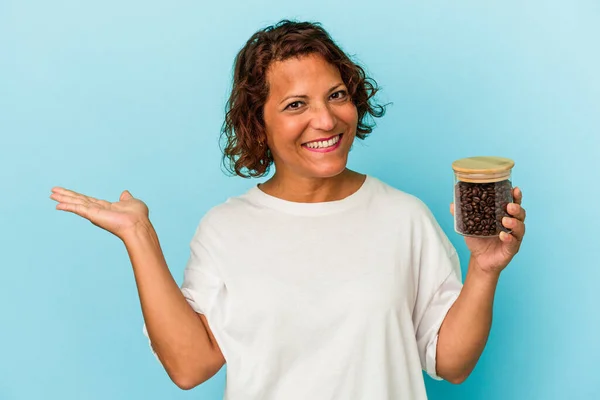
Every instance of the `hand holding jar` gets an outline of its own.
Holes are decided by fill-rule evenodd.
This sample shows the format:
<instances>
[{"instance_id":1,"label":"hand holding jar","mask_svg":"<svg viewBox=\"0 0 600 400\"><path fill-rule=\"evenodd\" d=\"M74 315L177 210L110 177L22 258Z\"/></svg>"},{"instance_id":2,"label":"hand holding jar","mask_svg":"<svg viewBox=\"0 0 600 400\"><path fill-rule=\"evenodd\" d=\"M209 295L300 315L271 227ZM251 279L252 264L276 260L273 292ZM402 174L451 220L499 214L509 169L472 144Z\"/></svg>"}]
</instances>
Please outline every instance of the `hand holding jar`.
<instances>
[{"instance_id":1,"label":"hand holding jar","mask_svg":"<svg viewBox=\"0 0 600 400\"><path fill-rule=\"evenodd\" d=\"M456 232L464 236L466 244L471 252L471 257L484 272L500 273L518 252L525 233L525 223L526 211L521 207L522 199L522 193L519 187L512 187L511 172L514 163L511 159L496 157L470 157L455 161L452 165L455 177L454 194L454 201L451 205L450 211L454 217L454 227Z\"/></svg>"}]
</instances>

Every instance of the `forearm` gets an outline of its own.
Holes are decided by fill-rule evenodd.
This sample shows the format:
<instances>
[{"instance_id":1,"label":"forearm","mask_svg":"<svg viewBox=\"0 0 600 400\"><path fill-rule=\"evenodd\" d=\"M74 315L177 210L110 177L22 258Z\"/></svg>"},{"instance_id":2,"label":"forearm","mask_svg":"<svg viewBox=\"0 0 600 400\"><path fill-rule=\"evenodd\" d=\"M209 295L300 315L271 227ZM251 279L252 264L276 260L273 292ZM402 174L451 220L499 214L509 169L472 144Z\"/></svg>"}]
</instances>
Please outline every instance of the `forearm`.
<instances>
[{"instance_id":1,"label":"forearm","mask_svg":"<svg viewBox=\"0 0 600 400\"><path fill-rule=\"evenodd\" d=\"M439 331L436 361L436 369L439 376L453 383L460 383L465 380L474 368L484 348L488 338L492 321L492 313L494 296L498 281L499 275L482 272L471 258L464 285L459 296L447 314Z\"/></svg>"},{"instance_id":2,"label":"forearm","mask_svg":"<svg viewBox=\"0 0 600 400\"><path fill-rule=\"evenodd\" d=\"M203 370L210 367L214 354L209 336L201 320L187 302L169 271L155 231L149 221L125 237L124 242L132 264L144 319L153 347L171 379L179 386L194 386L192 382L201 383Z\"/></svg>"}]
</instances>

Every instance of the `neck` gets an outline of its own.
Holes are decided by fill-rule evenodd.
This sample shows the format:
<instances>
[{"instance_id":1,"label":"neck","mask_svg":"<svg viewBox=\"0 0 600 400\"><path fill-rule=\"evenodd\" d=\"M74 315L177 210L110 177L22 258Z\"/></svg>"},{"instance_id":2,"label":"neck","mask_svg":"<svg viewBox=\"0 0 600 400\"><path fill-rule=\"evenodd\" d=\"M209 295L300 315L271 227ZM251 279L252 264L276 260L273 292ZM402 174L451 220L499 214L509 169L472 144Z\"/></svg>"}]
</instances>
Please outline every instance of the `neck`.
<instances>
[{"instance_id":1,"label":"neck","mask_svg":"<svg viewBox=\"0 0 600 400\"><path fill-rule=\"evenodd\" d=\"M357 191L364 182L366 176L346 168L343 172L335 176L326 178L320 178L297 176L284 176L276 172L273 177L264 183L259 185L260 190L272 196L280 198L284 200L296 202L307 203L326 202L340 200L347 197Z\"/></svg>"}]
</instances>

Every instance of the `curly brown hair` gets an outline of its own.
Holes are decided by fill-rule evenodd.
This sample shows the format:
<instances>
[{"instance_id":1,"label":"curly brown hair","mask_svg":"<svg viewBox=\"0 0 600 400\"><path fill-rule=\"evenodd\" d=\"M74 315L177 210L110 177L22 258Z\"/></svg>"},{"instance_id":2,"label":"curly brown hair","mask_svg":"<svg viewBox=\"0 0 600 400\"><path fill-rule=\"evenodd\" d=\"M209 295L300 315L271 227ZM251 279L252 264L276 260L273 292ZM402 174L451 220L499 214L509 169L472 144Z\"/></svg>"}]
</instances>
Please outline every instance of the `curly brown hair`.
<instances>
[{"instance_id":1,"label":"curly brown hair","mask_svg":"<svg viewBox=\"0 0 600 400\"><path fill-rule=\"evenodd\" d=\"M319 23L284 20L254 33L237 55L234 62L233 84L230 96L226 105L226 114L221 133L221 139L225 138L225 146L223 150L223 164L230 173L246 178L265 176L273 163L273 158L266 144L266 132L263 114L263 108L268 96L269 89L266 74L271 63L312 54L318 54L339 69L341 77L357 110L358 120L356 136L363 140L372 130L375 124L371 117L382 117L385 113L385 106L373 103L372 99L379 89L375 81L366 76L364 69L352 61L337 45ZM372 122L366 120L370 115Z\"/></svg>"}]
</instances>

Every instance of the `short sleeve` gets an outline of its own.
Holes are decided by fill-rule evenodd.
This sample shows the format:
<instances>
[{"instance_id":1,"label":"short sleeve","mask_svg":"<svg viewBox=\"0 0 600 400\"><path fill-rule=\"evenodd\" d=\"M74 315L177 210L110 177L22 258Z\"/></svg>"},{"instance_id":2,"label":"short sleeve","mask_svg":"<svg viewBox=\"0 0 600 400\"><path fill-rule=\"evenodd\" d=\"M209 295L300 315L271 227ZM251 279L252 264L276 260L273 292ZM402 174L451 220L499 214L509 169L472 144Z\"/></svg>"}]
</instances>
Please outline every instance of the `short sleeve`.
<instances>
[{"instance_id":1,"label":"short sleeve","mask_svg":"<svg viewBox=\"0 0 600 400\"><path fill-rule=\"evenodd\" d=\"M206 315L208 320L211 321L209 315L221 290L224 286L223 281L219 274L210 250L211 246L211 229L204 219L198 226L190 245L190 254L184 272L184 279L180 289L188 303L195 312ZM143 333L148 338L151 349L154 355L158 357L152 346L145 323L143 326Z\"/></svg>"},{"instance_id":2,"label":"short sleeve","mask_svg":"<svg viewBox=\"0 0 600 400\"><path fill-rule=\"evenodd\" d=\"M436 358L438 335L442 323L447 313L460 293L462 286L460 261L457 252L429 210L425 205L425 211L421 221L422 226L417 229L419 236L415 241L416 265L418 269L417 280L417 294L412 316L420 360L422 368L431 377L436 380L443 380L436 374Z\"/></svg>"},{"instance_id":3,"label":"short sleeve","mask_svg":"<svg viewBox=\"0 0 600 400\"><path fill-rule=\"evenodd\" d=\"M208 224L203 220L199 225L193 238L190 245L190 256L184 271L184 280L181 287L181 291L188 302L195 312L206 315L209 315L214 305L220 291L224 286L223 282L211 253L212 242L216 239L211 234L211 230Z\"/></svg>"}]
</instances>

